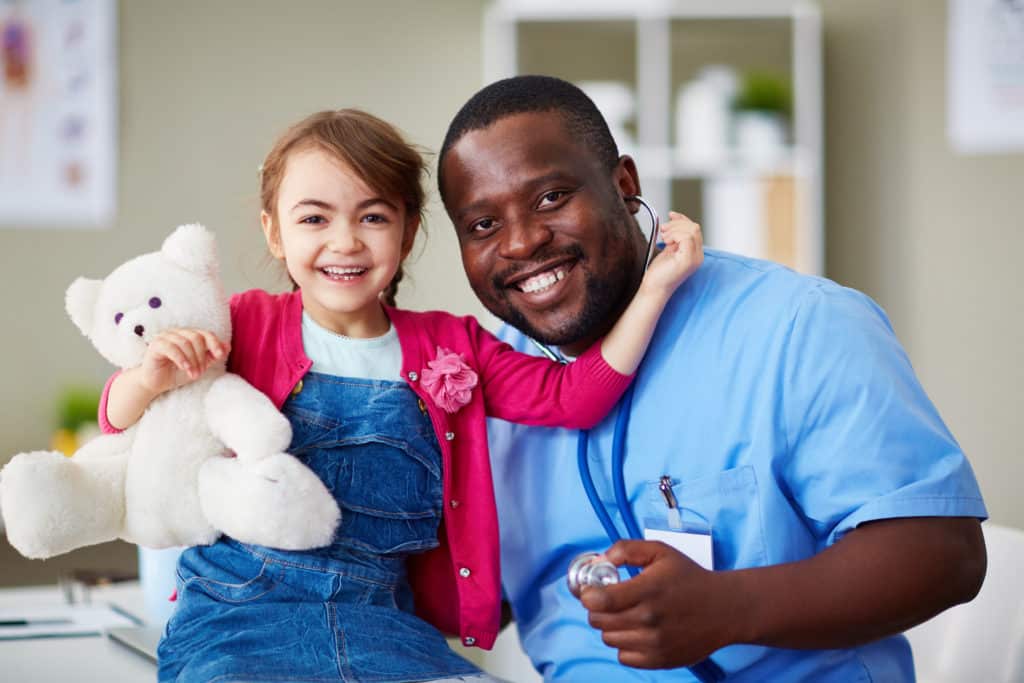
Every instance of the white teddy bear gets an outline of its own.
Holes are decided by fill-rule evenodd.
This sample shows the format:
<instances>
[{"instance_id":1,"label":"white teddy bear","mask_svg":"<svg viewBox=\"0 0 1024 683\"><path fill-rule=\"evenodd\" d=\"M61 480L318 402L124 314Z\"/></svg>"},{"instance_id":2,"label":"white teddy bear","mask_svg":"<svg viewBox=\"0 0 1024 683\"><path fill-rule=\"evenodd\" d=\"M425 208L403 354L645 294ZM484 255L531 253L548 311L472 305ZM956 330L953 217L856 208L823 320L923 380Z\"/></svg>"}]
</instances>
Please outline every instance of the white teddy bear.
<instances>
[{"instance_id":1,"label":"white teddy bear","mask_svg":"<svg viewBox=\"0 0 1024 683\"><path fill-rule=\"evenodd\" d=\"M267 397L238 376L227 373L222 360L195 381L158 396L135 426L122 433L96 437L69 458L59 453L40 451L16 455L0 473L0 504L10 543L27 558L48 558L80 547L120 538L152 548L213 543L222 532L242 541L285 549L306 549L330 544L340 516L338 505L320 479L296 458L284 452L291 440L290 424ZM71 318L106 359L125 370L140 365L150 339L167 328L201 328L226 340L231 338L230 310L220 282L213 235L200 225L183 225L166 239L161 250L129 260L103 280L78 279L67 289L66 306Z\"/></svg>"}]
</instances>

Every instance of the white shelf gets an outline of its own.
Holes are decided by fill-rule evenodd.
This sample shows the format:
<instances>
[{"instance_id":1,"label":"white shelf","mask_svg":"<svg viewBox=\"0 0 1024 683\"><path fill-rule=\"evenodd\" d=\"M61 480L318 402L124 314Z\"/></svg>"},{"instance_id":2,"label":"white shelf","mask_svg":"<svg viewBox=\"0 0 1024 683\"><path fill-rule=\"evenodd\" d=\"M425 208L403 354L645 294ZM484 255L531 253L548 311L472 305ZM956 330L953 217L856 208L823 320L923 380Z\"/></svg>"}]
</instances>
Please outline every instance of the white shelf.
<instances>
[{"instance_id":1,"label":"white shelf","mask_svg":"<svg viewBox=\"0 0 1024 683\"><path fill-rule=\"evenodd\" d=\"M785 150L777 159L767 160L755 160L747 159L733 152L720 161L708 162L687 159L674 147L639 147L629 148L623 147L620 152L631 156L636 160L643 178L654 180L701 180L729 176L776 176L780 175L807 178L811 171L799 150L791 147Z\"/></svg>"},{"instance_id":2,"label":"white shelf","mask_svg":"<svg viewBox=\"0 0 1024 683\"><path fill-rule=\"evenodd\" d=\"M803 10L803 6L815 7L810 3L787 0L635 0L627 3L614 0L561 0L556 3L546 0L504 0L494 3L495 9L503 18L519 21L590 21L647 18L725 19L730 18L783 18L793 16L794 12Z\"/></svg>"},{"instance_id":3,"label":"white shelf","mask_svg":"<svg viewBox=\"0 0 1024 683\"><path fill-rule=\"evenodd\" d=\"M484 79L486 83L518 73L520 24L537 22L575 24L610 21L634 23L636 101L641 103L636 114L636 144L632 150L623 150L635 157L646 197L661 210L669 209L673 182L682 180L711 181L740 177L765 177L790 176L799 183L798 191L792 192L796 252L790 263L803 273L822 274L824 266L823 193L823 133L821 23L819 7L806 0L585 0L494 0L484 13ZM767 19L788 20L791 45L790 76L793 87L792 144L781 157L769 163L750 163L734 155L714 164L692 163L680 157L672 147L672 79L670 59L673 45L673 22L684 20L763 20Z\"/></svg>"}]
</instances>

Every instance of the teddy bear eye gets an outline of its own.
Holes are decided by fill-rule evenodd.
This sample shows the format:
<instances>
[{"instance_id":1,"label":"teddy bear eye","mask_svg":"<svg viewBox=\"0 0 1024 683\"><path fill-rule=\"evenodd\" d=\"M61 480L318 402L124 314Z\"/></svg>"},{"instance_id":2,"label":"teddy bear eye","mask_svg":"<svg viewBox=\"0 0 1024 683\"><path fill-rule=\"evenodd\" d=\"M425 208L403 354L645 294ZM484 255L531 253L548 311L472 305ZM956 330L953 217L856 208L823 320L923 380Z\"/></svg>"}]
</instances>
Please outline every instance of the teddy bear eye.
<instances>
[{"instance_id":1,"label":"teddy bear eye","mask_svg":"<svg viewBox=\"0 0 1024 683\"><path fill-rule=\"evenodd\" d=\"M114 317L114 319L115 325L119 324L121 320L123 317L123 313L119 312L117 312Z\"/></svg>"},{"instance_id":2,"label":"teddy bear eye","mask_svg":"<svg viewBox=\"0 0 1024 683\"><path fill-rule=\"evenodd\" d=\"M152 297L148 302L150 307L155 309L160 307L163 303L159 297Z\"/></svg>"}]
</instances>

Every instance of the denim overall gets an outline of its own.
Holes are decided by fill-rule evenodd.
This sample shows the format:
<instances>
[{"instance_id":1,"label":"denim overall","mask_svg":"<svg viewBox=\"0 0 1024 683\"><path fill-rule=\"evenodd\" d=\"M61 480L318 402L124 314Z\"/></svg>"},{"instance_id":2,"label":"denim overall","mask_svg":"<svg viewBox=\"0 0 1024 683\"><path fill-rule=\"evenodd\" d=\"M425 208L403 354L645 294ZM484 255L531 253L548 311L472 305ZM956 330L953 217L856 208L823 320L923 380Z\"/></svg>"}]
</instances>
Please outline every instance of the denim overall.
<instances>
[{"instance_id":1,"label":"denim overall","mask_svg":"<svg viewBox=\"0 0 1024 683\"><path fill-rule=\"evenodd\" d=\"M408 555L434 548L443 507L441 457L429 416L419 408L417 396L403 383L308 373L282 410L292 424L293 438L289 452L304 461L326 483L341 507L342 519L331 546L297 553L244 544L225 536L213 545L186 549L178 565L178 604L158 648L160 681L345 681L378 682L423 681L478 674L480 670L451 651L440 631L413 615L413 597L404 566Z\"/></svg>"}]
</instances>

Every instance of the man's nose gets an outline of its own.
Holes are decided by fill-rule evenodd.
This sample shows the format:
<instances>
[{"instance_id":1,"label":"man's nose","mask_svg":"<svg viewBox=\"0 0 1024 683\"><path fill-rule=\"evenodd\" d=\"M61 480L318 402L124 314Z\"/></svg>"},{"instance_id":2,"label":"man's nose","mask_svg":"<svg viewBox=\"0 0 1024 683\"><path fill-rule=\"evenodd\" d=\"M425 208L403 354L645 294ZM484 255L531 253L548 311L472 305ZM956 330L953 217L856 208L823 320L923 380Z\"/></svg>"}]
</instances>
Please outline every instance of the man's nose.
<instances>
[{"instance_id":1,"label":"man's nose","mask_svg":"<svg viewBox=\"0 0 1024 683\"><path fill-rule=\"evenodd\" d=\"M507 221L503 236L501 256L510 259L526 259L531 257L541 248L549 243L553 236L551 229L540 220L521 219Z\"/></svg>"}]
</instances>

